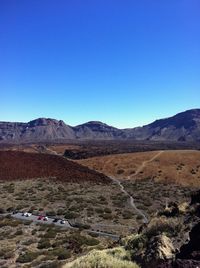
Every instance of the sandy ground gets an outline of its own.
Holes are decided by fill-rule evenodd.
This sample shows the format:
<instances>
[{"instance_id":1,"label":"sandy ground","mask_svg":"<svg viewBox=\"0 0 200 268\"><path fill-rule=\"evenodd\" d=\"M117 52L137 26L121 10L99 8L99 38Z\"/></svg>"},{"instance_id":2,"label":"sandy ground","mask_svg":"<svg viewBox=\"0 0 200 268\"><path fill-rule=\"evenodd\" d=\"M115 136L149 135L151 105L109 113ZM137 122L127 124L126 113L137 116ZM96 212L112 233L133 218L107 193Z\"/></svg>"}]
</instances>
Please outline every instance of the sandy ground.
<instances>
[{"instance_id":1,"label":"sandy ground","mask_svg":"<svg viewBox=\"0 0 200 268\"><path fill-rule=\"evenodd\" d=\"M155 181L160 181L178 184L185 186L200 187L200 151L190 150L173 150L171 151L161 151L145 152L125 154L120 154L101 157L96 157L88 159L80 160L79 159L78 163L85 165L92 169L99 171L109 176L114 176L121 179L128 179L133 180L138 179L142 179L150 177L155 179Z\"/></svg>"}]
</instances>

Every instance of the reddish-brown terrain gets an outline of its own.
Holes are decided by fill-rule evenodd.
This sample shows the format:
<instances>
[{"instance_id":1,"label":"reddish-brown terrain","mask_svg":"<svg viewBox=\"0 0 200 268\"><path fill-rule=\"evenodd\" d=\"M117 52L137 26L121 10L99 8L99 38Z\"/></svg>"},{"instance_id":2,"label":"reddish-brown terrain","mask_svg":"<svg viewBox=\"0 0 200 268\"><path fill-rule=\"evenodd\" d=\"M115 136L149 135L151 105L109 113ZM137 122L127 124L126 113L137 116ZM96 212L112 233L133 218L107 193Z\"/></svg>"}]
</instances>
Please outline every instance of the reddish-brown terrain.
<instances>
[{"instance_id":1,"label":"reddish-brown terrain","mask_svg":"<svg viewBox=\"0 0 200 268\"><path fill-rule=\"evenodd\" d=\"M55 178L63 181L70 182L80 182L89 181L97 183L108 183L110 180L104 175L95 171L91 170L76 163L70 161L62 157L54 155L42 154L28 153L16 151L0 151L0 180L14 180L21 179L44 178Z\"/></svg>"},{"instance_id":2,"label":"reddish-brown terrain","mask_svg":"<svg viewBox=\"0 0 200 268\"><path fill-rule=\"evenodd\" d=\"M154 179L154 181L180 185L188 187L200 187L200 151L196 150L167 150L165 151L159 151L145 152L125 154L118 154L99 157L94 157L77 161L79 163L99 172L101 172L109 176L121 179L128 179L134 183L135 180L143 179L147 178Z\"/></svg>"}]
</instances>

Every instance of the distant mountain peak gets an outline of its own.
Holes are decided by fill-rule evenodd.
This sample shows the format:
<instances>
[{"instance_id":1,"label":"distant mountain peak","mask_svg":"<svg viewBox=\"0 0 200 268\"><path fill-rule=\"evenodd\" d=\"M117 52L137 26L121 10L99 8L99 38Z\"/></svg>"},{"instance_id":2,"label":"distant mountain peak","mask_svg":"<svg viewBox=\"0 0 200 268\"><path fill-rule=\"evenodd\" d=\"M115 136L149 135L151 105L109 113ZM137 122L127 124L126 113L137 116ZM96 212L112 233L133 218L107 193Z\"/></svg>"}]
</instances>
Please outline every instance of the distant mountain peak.
<instances>
[{"instance_id":1,"label":"distant mountain peak","mask_svg":"<svg viewBox=\"0 0 200 268\"><path fill-rule=\"evenodd\" d=\"M98 126L109 127L113 127L109 125L100 121L89 121L81 125L94 126Z\"/></svg>"},{"instance_id":2,"label":"distant mountain peak","mask_svg":"<svg viewBox=\"0 0 200 268\"><path fill-rule=\"evenodd\" d=\"M66 125L64 121L48 118L38 118L27 123L7 122L0 122L0 142L28 142L55 141L74 140L78 139L85 140L108 140L125 139L142 140L165 141L200 141L200 109L192 109L177 114L171 117L157 120L146 126L126 129L118 129L108 125L100 121L90 121L80 125L73 127Z\"/></svg>"},{"instance_id":3,"label":"distant mountain peak","mask_svg":"<svg viewBox=\"0 0 200 268\"><path fill-rule=\"evenodd\" d=\"M39 126L40 124L40 126L44 125L42 126L48 125L54 123L58 123L58 120L49 118L39 118L32 120L27 123L30 124L32 126Z\"/></svg>"}]
</instances>

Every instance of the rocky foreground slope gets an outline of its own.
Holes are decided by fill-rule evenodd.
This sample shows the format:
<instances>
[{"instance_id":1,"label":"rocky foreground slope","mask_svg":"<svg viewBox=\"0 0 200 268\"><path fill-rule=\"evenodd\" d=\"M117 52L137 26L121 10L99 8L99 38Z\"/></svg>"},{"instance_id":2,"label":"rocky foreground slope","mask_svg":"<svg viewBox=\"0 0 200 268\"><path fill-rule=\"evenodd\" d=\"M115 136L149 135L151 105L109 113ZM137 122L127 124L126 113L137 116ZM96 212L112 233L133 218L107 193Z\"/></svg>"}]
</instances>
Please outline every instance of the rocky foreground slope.
<instances>
[{"instance_id":1,"label":"rocky foreground slope","mask_svg":"<svg viewBox=\"0 0 200 268\"><path fill-rule=\"evenodd\" d=\"M115 268L113 267L124 268L126 267L135 268L195 268L200 267L200 191L197 191L192 195L190 203L179 204L172 203L156 214L154 218L147 224L142 225L139 229L138 232L128 237L121 239L120 245L111 249L100 251L95 250L65 265L64 268L73 268L80 267L85 268L104 267Z\"/></svg>"},{"instance_id":2,"label":"rocky foreground slope","mask_svg":"<svg viewBox=\"0 0 200 268\"><path fill-rule=\"evenodd\" d=\"M60 121L53 119L41 118L25 123L0 122L0 143L19 143L50 142L63 142L69 140L130 140L128 139L137 140L166 141L177 141L200 142L200 109L193 109L178 114L169 118L158 120L148 125L141 127L126 129L119 129L97 121L93 121L74 127L72 127L66 124L61 120Z\"/></svg>"}]
</instances>

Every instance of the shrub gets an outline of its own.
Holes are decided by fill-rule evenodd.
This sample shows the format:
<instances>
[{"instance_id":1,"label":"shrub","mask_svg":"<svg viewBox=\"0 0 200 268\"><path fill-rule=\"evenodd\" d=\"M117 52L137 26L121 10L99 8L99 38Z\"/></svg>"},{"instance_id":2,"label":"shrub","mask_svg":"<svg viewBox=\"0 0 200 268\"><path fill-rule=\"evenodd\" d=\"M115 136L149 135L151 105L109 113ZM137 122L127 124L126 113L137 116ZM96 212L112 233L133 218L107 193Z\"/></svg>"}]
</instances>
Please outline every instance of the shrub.
<instances>
[{"instance_id":1,"label":"shrub","mask_svg":"<svg viewBox=\"0 0 200 268\"><path fill-rule=\"evenodd\" d=\"M4 214L5 213L5 209L4 208L0 208L0 214Z\"/></svg>"},{"instance_id":2,"label":"shrub","mask_svg":"<svg viewBox=\"0 0 200 268\"><path fill-rule=\"evenodd\" d=\"M95 208L95 212L99 214L103 213L105 211L101 208Z\"/></svg>"},{"instance_id":3,"label":"shrub","mask_svg":"<svg viewBox=\"0 0 200 268\"><path fill-rule=\"evenodd\" d=\"M110 214L103 214L100 216L104 219L113 219L113 216Z\"/></svg>"},{"instance_id":4,"label":"shrub","mask_svg":"<svg viewBox=\"0 0 200 268\"><path fill-rule=\"evenodd\" d=\"M23 235L23 231L24 230L20 229L16 231L14 235L16 236L20 235Z\"/></svg>"},{"instance_id":5,"label":"shrub","mask_svg":"<svg viewBox=\"0 0 200 268\"><path fill-rule=\"evenodd\" d=\"M33 229L31 233L33 235L35 235L37 233L37 229Z\"/></svg>"},{"instance_id":6,"label":"shrub","mask_svg":"<svg viewBox=\"0 0 200 268\"><path fill-rule=\"evenodd\" d=\"M34 239L30 239L23 242L22 244L28 246L37 242L37 239L33 238Z\"/></svg>"},{"instance_id":7,"label":"shrub","mask_svg":"<svg viewBox=\"0 0 200 268\"><path fill-rule=\"evenodd\" d=\"M136 234L138 235L134 235L129 238L128 241L126 241L125 249L131 251L132 253L137 252L145 247L147 242L146 236L141 234Z\"/></svg>"},{"instance_id":8,"label":"shrub","mask_svg":"<svg viewBox=\"0 0 200 268\"><path fill-rule=\"evenodd\" d=\"M59 252L58 255L58 260L63 260L67 259L71 257L71 254L67 251L62 251L64 252Z\"/></svg>"},{"instance_id":9,"label":"shrub","mask_svg":"<svg viewBox=\"0 0 200 268\"><path fill-rule=\"evenodd\" d=\"M11 212L15 210L15 208L13 207L9 207L8 209L7 207L7 212Z\"/></svg>"},{"instance_id":10,"label":"shrub","mask_svg":"<svg viewBox=\"0 0 200 268\"><path fill-rule=\"evenodd\" d=\"M76 223L72 225L74 226L72 227L75 227L81 229L90 229L91 226L87 224L80 223Z\"/></svg>"},{"instance_id":11,"label":"shrub","mask_svg":"<svg viewBox=\"0 0 200 268\"><path fill-rule=\"evenodd\" d=\"M43 236L43 238L55 238L57 234L57 233L56 229L52 228L49 228Z\"/></svg>"},{"instance_id":12,"label":"shrub","mask_svg":"<svg viewBox=\"0 0 200 268\"><path fill-rule=\"evenodd\" d=\"M61 268L61 266L60 262L56 261L54 261L50 263L45 263L41 265L40 264L40 268Z\"/></svg>"},{"instance_id":13,"label":"shrub","mask_svg":"<svg viewBox=\"0 0 200 268\"><path fill-rule=\"evenodd\" d=\"M57 211L57 215L63 215L64 214L64 210L62 209L58 209Z\"/></svg>"},{"instance_id":14,"label":"shrub","mask_svg":"<svg viewBox=\"0 0 200 268\"><path fill-rule=\"evenodd\" d=\"M67 211L69 212L65 213L65 218L68 219L74 219L78 217L78 215L76 213L72 212Z\"/></svg>"},{"instance_id":15,"label":"shrub","mask_svg":"<svg viewBox=\"0 0 200 268\"><path fill-rule=\"evenodd\" d=\"M133 213L129 211L124 211L122 215L124 219L131 219L133 217Z\"/></svg>"},{"instance_id":16,"label":"shrub","mask_svg":"<svg viewBox=\"0 0 200 268\"><path fill-rule=\"evenodd\" d=\"M70 263L69 263L62 267L65 268L81 268L79 267L86 268L88 267L93 268L100 267L119 268L140 268L134 263L120 258L120 256L116 256L112 254L108 253L110 252L106 250L99 251L101 250L94 250L92 251L86 255L81 257Z\"/></svg>"},{"instance_id":17,"label":"shrub","mask_svg":"<svg viewBox=\"0 0 200 268\"><path fill-rule=\"evenodd\" d=\"M56 215L55 211L47 211L46 214L48 216L56 216Z\"/></svg>"},{"instance_id":18,"label":"shrub","mask_svg":"<svg viewBox=\"0 0 200 268\"><path fill-rule=\"evenodd\" d=\"M105 208L104 211L106 213L112 213L112 210L109 208Z\"/></svg>"},{"instance_id":19,"label":"shrub","mask_svg":"<svg viewBox=\"0 0 200 268\"><path fill-rule=\"evenodd\" d=\"M150 223L146 231L145 230L145 234L149 239L153 236L159 235L163 233L170 237L172 236L176 236L179 231L180 233L181 227L181 223L176 220L171 219L167 219L163 217L162 217L155 219L151 222Z\"/></svg>"},{"instance_id":20,"label":"shrub","mask_svg":"<svg viewBox=\"0 0 200 268\"><path fill-rule=\"evenodd\" d=\"M84 243L89 246L94 246L99 244L99 240L98 240L94 238L87 238L86 242Z\"/></svg>"},{"instance_id":21,"label":"shrub","mask_svg":"<svg viewBox=\"0 0 200 268\"><path fill-rule=\"evenodd\" d=\"M39 252L33 252L29 251L23 254L20 254L17 260L15 261L22 263L26 263L31 262L37 258L40 254Z\"/></svg>"},{"instance_id":22,"label":"shrub","mask_svg":"<svg viewBox=\"0 0 200 268\"><path fill-rule=\"evenodd\" d=\"M123 169L119 169L118 171L117 169L117 174L119 174L119 175L124 173L124 170Z\"/></svg>"},{"instance_id":23,"label":"shrub","mask_svg":"<svg viewBox=\"0 0 200 268\"><path fill-rule=\"evenodd\" d=\"M37 249L38 248L39 249L50 248L51 246L51 244L49 240L45 239L41 239L38 243Z\"/></svg>"},{"instance_id":24,"label":"shrub","mask_svg":"<svg viewBox=\"0 0 200 268\"><path fill-rule=\"evenodd\" d=\"M1 221L0 222L0 227L8 226L15 227L16 227L21 224L21 221L19 220L15 220L11 218L7 217L5 218Z\"/></svg>"},{"instance_id":25,"label":"shrub","mask_svg":"<svg viewBox=\"0 0 200 268\"><path fill-rule=\"evenodd\" d=\"M7 247L0 249L0 258L7 259L12 258L14 254L13 248L10 248Z\"/></svg>"},{"instance_id":26,"label":"shrub","mask_svg":"<svg viewBox=\"0 0 200 268\"><path fill-rule=\"evenodd\" d=\"M142 215L137 215L136 219L138 220L142 220L143 219Z\"/></svg>"}]
</instances>

